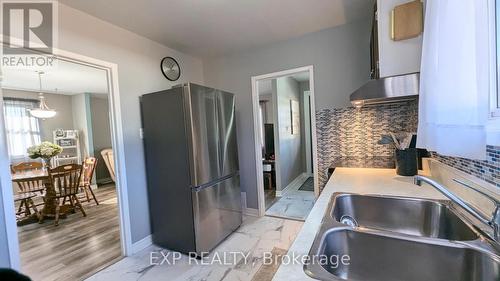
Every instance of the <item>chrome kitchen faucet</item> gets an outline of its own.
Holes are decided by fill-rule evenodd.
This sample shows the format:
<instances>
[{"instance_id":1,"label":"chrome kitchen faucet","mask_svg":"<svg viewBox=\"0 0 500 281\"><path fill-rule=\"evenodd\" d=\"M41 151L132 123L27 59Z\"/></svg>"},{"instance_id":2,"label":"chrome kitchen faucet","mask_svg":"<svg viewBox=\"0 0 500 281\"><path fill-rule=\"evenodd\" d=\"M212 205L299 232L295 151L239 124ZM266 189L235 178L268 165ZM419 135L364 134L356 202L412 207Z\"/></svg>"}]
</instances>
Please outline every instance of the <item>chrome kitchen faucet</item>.
<instances>
[{"instance_id":1,"label":"chrome kitchen faucet","mask_svg":"<svg viewBox=\"0 0 500 281\"><path fill-rule=\"evenodd\" d=\"M489 237L498 243L500 242L500 203L497 199L474 187L468 184L456 179L454 181L463 185L479 193L489 199L495 205L495 209L493 213L491 218L487 218L460 198L451 192L445 187L439 183L425 176L418 175L414 177L414 183L419 186L424 182L432 186L439 191L448 198L455 203L459 205L472 215L485 224L489 226L493 229L493 237Z\"/></svg>"}]
</instances>

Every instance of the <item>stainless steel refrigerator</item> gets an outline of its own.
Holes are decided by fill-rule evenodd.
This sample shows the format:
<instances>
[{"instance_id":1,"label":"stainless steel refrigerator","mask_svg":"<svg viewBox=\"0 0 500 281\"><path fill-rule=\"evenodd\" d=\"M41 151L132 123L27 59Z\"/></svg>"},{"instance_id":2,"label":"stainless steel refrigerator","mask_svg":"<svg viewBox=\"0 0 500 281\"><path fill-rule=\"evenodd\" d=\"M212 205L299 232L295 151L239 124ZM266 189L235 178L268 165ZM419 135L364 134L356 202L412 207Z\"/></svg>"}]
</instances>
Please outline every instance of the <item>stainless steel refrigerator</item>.
<instances>
[{"instance_id":1,"label":"stainless steel refrigerator","mask_svg":"<svg viewBox=\"0 0 500 281\"><path fill-rule=\"evenodd\" d=\"M153 242L158 245L179 252L200 254L210 251L226 237L239 227L242 221L241 199L235 121L235 99L233 94L215 89L190 83L167 90L141 96L141 110L150 214Z\"/></svg>"}]
</instances>

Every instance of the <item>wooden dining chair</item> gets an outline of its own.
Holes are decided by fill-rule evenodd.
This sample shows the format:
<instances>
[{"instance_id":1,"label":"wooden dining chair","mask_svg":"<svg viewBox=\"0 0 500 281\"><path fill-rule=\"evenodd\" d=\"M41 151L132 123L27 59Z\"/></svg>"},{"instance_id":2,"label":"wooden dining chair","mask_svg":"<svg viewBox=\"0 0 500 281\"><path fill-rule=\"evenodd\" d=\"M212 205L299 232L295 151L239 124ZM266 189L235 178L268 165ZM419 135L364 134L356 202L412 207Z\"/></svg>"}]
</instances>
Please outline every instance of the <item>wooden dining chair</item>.
<instances>
[{"instance_id":1,"label":"wooden dining chair","mask_svg":"<svg viewBox=\"0 0 500 281\"><path fill-rule=\"evenodd\" d=\"M96 205L100 205L91 187L92 178L97 165L97 158L93 157L87 157L83 162L82 167L83 165L82 180L80 184L80 187L84 192L88 203L91 199L90 197L91 195L94 201L95 201Z\"/></svg>"},{"instance_id":2,"label":"wooden dining chair","mask_svg":"<svg viewBox=\"0 0 500 281\"><path fill-rule=\"evenodd\" d=\"M15 165L11 165L11 173L16 174L30 172L43 169L43 164L39 162L23 162ZM19 193L27 193L36 192L43 196L45 189L42 181L36 181L31 182L18 182Z\"/></svg>"},{"instance_id":3,"label":"wooden dining chair","mask_svg":"<svg viewBox=\"0 0 500 281\"><path fill-rule=\"evenodd\" d=\"M21 180L16 180L18 188L18 192L14 196L14 201L15 203L19 202L18 210L17 213L20 214L24 208L24 213L27 215L31 215L29 209L32 208L37 214L37 207L45 205L44 204L43 200L37 200L36 205L34 200L42 198L44 194L45 190L45 186L43 180L39 179L25 179Z\"/></svg>"},{"instance_id":4,"label":"wooden dining chair","mask_svg":"<svg viewBox=\"0 0 500 281\"><path fill-rule=\"evenodd\" d=\"M103 158L105 164L113 181L116 182L115 170L114 161L114 154L112 149L110 148L100 151Z\"/></svg>"},{"instance_id":5,"label":"wooden dining chair","mask_svg":"<svg viewBox=\"0 0 500 281\"><path fill-rule=\"evenodd\" d=\"M19 204L17 212L18 217L23 213L28 216L31 214L30 208L38 214L37 208L44 205L43 200L36 200L43 198L45 191L45 186L43 181L38 179L28 179L24 180L15 180L18 188L17 193L14 197L14 202ZM11 166L11 170L12 174L18 174L35 171L43 169L43 164L40 162L36 162L24 162L17 164Z\"/></svg>"},{"instance_id":6,"label":"wooden dining chair","mask_svg":"<svg viewBox=\"0 0 500 281\"><path fill-rule=\"evenodd\" d=\"M55 213L55 225L57 226L59 222L60 211L61 207L65 206L63 202L67 198L71 203L71 207L78 207L82 213L85 218L86 214L77 196L81 179L82 173L82 165L78 164L68 164L59 166L53 169L48 169L49 178L56 191L55 197L54 198L57 202ZM42 209L41 220L43 220L44 214Z\"/></svg>"},{"instance_id":7,"label":"wooden dining chair","mask_svg":"<svg viewBox=\"0 0 500 281\"><path fill-rule=\"evenodd\" d=\"M41 180L31 179L25 179L23 180L16 180L20 190L17 194L14 195L14 203L19 205L18 209L16 213L16 218L18 221L22 219L26 218L32 215L32 211L38 218L40 218L40 214L38 211L37 206L43 205L43 203L35 204L34 199L40 197L38 187L43 185Z\"/></svg>"}]
</instances>

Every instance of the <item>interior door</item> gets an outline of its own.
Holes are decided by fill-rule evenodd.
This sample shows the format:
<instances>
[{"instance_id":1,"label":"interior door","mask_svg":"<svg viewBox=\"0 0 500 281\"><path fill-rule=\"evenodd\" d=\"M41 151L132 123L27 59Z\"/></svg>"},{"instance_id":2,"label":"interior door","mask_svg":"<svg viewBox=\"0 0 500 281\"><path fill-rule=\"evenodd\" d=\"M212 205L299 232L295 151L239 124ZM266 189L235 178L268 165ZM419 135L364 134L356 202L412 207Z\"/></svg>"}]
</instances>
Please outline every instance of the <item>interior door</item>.
<instances>
[{"instance_id":1,"label":"interior door","mask_svg":"<svg viewBox=\"0 0 500 281\"><path fill-rule=\"evenodd\" d=\"M188 100L187 104L190 117L190 136L192 153L191 158L191 170L192 186L196 186L205 185L221 177L220 164L219 141L216 94L216 90L211 88L206 87L190 83L188 89Z\"/></svg>"},{"instance_id":2,"label":"interior door","mask_svg":"<svg viewBox=\"0 0 500 281\"><path fill-rule=\"evenodd\" d=\"M239 169L236 132L235 107L235 98L233 94L221 91L217 91L217 111L218 119L219 137L220 169L222 176L232 175L236 173Z\"/></svg>"}]
</instances>

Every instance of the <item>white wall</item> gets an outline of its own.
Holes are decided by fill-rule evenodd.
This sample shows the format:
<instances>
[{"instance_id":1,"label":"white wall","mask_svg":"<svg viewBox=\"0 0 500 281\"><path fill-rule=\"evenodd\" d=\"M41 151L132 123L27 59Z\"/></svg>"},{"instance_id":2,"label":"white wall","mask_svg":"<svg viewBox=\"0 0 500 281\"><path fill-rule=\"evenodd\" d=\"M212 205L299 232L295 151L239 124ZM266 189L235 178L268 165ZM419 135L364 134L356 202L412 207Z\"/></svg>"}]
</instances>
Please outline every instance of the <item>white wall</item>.
<instances>
[{"instance_id":1,"label":"white wall","mask_svg":"<svg viewBox=\"0 0 500 281\"><path fill-rule=\"evenodd\" d=\"M236 94L236 110L240 168L242 189L247 193L247 206L251 208L258 208L257 201L257 190L254 143L253 120L251 92L251 77L258 75L309 65L314 65L316 109L345 107L349 105L349 95L369 79L370 66L369 47L370 29L371 21L358 22L305 35L301 37L273 44L263 47L222 57L207 59L203 63L206 84L232 92Z\"/></svg>"},{"instance_id":2,"label":"white wall","mask_svg":"<svg viewBox=\"0 0 500 281\"><path fill-rule=\"evenodd\" d=\"M203 84L203 70L201 60L177 51L81 12L61 4L59 8L59 48L68 51L118 64L118 77L121 107L125 156L125 164L127 172L126 178L128 187L129 209L131 223L132 241L136 242L146 237L151 233L150 229L143 147L139 134L141 124L139 100L139 96L152 92L167 89L176 84L189 81ZM159 66L161 59L166 56L173 56L179 61L182 71L182 75L179 81L170 82L161 74Z\"/></svg>"},{"instance_id":3,"label":"white wall","mask_svg":"<svg viewBox=\"0 0 500 281\"><path fill-rule=\"evenodd\" d=\"M294 79L290 77L281 77L272 82L276 84L275 90L276 88L278 124L277 126L278 136L277 141L279 142L278 169L277 174L280 178L279 185L276 190L283 190L295 179L304 172L302 145L302 135L300 131L292 134L291 110L290 103L291 100L298 102L300 105L301 97L299 83Z\"/></svg>"},{"instance_id":4,"label":"white wall","mask_svg":"<svg viewBox=\"0 0 500 281\"><path fill-rule=\"evenodd\" d=\"M408 0L377 0L378 16L379 62L380 76L384 77L405 74L409 73L420 72L420 65L422 46L422 35L418 36L418 37L400 41L393 41L391 38L391 12L395 6L409 2Z\"/></svg>"},{"instance_id":5,"label":"white wall","mask_svg":"<svg viewBox=\"0 0 500 281\"><path fill-rule=\"evenodd\" d=\"M73 120L72 111L71 96L59 94L44 94L46 102L50 108L57 110L57 115L53 118L42 120L40 120L41 138L42 141L53 141L53 131L57 129L73 129ZM3 97L38 100L38 92L23 91L7 89L2 89Z\"/></svg>"}]
</instances>

